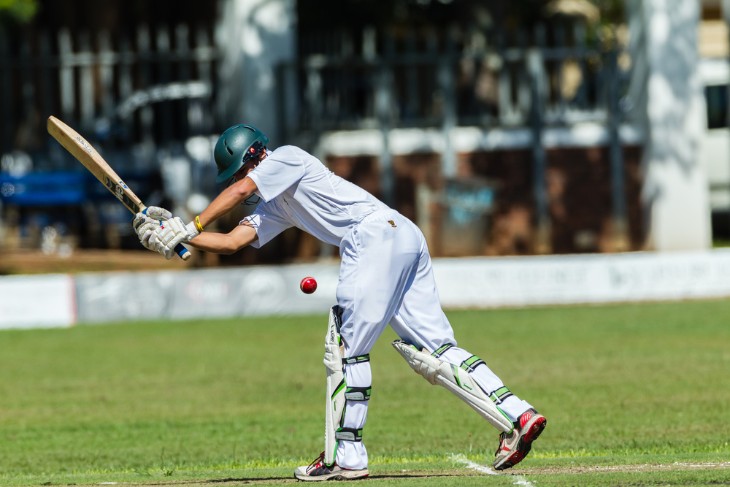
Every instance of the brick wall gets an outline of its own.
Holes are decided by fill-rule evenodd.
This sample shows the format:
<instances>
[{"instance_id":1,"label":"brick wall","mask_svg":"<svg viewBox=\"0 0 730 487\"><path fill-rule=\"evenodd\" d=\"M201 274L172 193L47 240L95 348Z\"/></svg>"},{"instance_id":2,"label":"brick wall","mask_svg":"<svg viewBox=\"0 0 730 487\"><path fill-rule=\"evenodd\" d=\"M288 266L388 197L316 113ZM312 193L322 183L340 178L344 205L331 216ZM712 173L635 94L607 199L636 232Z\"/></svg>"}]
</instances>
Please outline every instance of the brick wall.
<instances>
[{"instance_id":1,"label":"brick wall","mask_svg":"<svg viewBox=\"0 0 730 487\"><path fill-rule=\"evenodd\" d=\"M433 197L443 186L439 154L414 154L394 157L394 204L398 210L418 223L427 235L432 254L436 256L463 255L467 247L471 255L528 255L536 253L536 221L533 191L532 158L530 149L517 150L501 150L458 155L458 177L465 180L478 179L494 189L494 207L484 218L485 222L476 221L484 230L480 237L470 234L462 237L481 240L473 246L456 246L454 242L463 236L452 235L444 206L436 198L419 202L418 191L425 188ZM623 149L627 221L626 240L617 241L613 230L611 175L608 148L548 148L546 173L551 231L550 240L552 253L610 252L620 250L641 250L644 239L640 199L641 185L640 163L641 148L629 145ZM327 158L327 163L334 172L381 196L377 157L363 156L354 158L342 157Z\"/></svg>"}]
</instances>

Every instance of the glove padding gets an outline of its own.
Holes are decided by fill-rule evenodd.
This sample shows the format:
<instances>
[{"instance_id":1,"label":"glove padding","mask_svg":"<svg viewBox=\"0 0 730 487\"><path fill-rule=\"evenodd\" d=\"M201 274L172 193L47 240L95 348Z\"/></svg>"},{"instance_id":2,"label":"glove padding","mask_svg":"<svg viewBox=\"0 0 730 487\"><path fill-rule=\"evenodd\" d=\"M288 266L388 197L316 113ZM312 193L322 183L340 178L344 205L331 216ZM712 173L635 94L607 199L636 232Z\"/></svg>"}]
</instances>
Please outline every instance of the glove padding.
<instances>
[{"instance_id":1,"label":"glove padding","mask_svg":"<svg viewBox=\"0 0 730 487\"><path fill-rule=\"evenodd\" d=\"M154 230L162 225L162 222L151 218L141 213L137 213L134 220L133 225L141 244L146 248L153 251L149 244L149 239Z\"/></svg>"},{"instance_id":2,"label":"glove padding","mask_svg":"<svg viewBox=\"0 0 730 487\"><path fill-rule=\"evenodd\" d=\"M160 226L162 222L172 218L172 213L168 210L164 208L153 206L145 208L144 212L138 212L133 221L133 227L138 236L141 244L146 248L153 251L149 244L149 239L153 231Z\"/></svg>"},{"instance_id":3,"label":"glove padding","mask_svg":"<svg viewBox=\"0 0 730 487\"><path fill-rule=\"evenodd\" d=\"M164 221L169 219L173 217L172 213L168 210L164 208L155 206L148 206L145 211L146 215L151 218L160 221Z\"/></svg>"},{"instance_id":4,"label":"glove padding","mask_svg":"<svg viewBox=\"0 0 730 487\"><path fill-rule=\"evenodd\" d=\"M180 217L173 217L160 223L147 235L145 241L141 240L142 245L149 249L159 253L167 259L171 259L175 253L175 247L179 244L188 242L200 233L193 222L191 222L185 225Z\"/></svg>"}]
</instances>

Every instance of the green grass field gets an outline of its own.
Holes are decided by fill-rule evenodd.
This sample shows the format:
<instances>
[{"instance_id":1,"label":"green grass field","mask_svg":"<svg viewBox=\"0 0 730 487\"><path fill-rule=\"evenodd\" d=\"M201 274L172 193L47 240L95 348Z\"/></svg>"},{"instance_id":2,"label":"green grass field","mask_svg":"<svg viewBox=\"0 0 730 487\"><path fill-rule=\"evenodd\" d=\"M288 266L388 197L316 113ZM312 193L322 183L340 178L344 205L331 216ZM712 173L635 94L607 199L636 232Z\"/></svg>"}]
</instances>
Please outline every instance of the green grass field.
<instances>
[{"instance_id":1,"label":"green grass field","mask_svg":"<svg viewBox=\"0 0 730 487\"><path fill-rule=\"evenodd\" d=\"M451 394L416 375L389 344L395 337L389 329L372 352L373 396L364 436L370 456L371 486L447 486L730 485L730 301L448 312L461 345L485 359L515 393L532 402L550 421L528 459L504 475L478 469L489 465L498 440L496 431ZM0 331L0 485L95 485L112 483L142 485L280 485L294 483L292 469L311 460L322 450L324 383L322 352L327 315L318 316L84 326L61 330Z\"/></svg>"}]
</instances>

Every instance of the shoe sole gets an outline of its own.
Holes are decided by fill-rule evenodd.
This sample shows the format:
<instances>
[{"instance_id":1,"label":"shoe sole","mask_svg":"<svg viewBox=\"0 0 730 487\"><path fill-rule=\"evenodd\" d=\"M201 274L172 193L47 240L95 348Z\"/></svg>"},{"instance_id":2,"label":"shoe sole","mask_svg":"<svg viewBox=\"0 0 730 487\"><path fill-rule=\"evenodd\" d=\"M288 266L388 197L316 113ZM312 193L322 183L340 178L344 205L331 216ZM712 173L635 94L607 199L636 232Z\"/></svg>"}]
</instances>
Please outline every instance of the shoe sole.
<instances>
[{"instance_id":1,"label":"shoe sole","mask_svg":"<svg viewBox=\"0 0 730 487\"><path fill-rule=\"evenodd\" d=\"M494 466L495 470L502 470L510 468L517 464L524 459L531 450L532 443L538 438L545 428L547 423L547 419L543 417L540 417L531 425L529 429L520 439L517 448L513 454L508 457L499 465Z\"/></svg>"},{"instance_id":2,"label":"shoe sole","mask_svg":"<svg viewBox=\"0 0 730 487\"><path fill-rule=\"evenodd\" d=\"M366 469L365 471L337 472L329 474L317 476L311 476L295 471L295 478L301 481L331 481L358 480L367 478L370 474Z\"/></svg>"}]
</instances>

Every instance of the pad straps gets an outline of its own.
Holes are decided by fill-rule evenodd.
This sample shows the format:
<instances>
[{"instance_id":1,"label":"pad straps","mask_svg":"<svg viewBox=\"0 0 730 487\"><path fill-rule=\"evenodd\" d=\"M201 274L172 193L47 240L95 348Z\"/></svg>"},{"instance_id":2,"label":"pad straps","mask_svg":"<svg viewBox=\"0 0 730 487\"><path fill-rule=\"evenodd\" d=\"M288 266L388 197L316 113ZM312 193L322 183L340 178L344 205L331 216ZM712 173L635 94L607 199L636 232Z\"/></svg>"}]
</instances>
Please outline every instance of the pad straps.
<instances>
[{"instance_id":1,"label":"pad straps","mask_svg":"<svg viewBox=\"0 0 730 487\"><path fill-rule=\"evenodd\" d=\"M509 397L513 395L509 389L505 386L491 392L489 395L490 399L496 404L500 404Z\"/></svg>"},{"instance_id":2,"label":"pad straps","mask_svg":"<svg viewBox=\"0 0 730 487\"><path fill-rule=\"evenodd\" d=\"M445 344L434 351L431 355L436 358L440 358L445 352L454 346L453 344Z\"/></svg>"},{"instance_id":3,"label":"pad straps","mask_svg":"<svg viewBox=\"0 0 730 487\"><path fill-rule=\"evenodd\" d=\"M339 427L335 433L335 440L341 441L361 442L363 429L359 428L343 427L348 408L346 402L343 409ZM372 387L369 385L364 387L346 386L344 394L346 401L367 401L371 398ZM343 366L353 366L359 364L365 363L370 361L369 353L357 356L344 358L342 360Z\"/></svg>"},{"instance_id":4,"label":"pad straps","mask_svg":"<svg viewBox=\"0 0 730 487\"><path fill-rule=\"evenodd\" d=\"M472 356L465 360L461 364L461 368L465 370L470 373L474 371L479 365L485 365L485 363L482 359L475 355Z\"/></svg>"},{"instance_id":5,"label":"pad straps","mask_svg":"<svg viewBox=\"0 0 730 487\"><path fill-rule=\"evenodd\" d=\"M369 401L371 394L371 387L347 387L345 393L345 397L347 400L358 401Z\"/></svg>"},{"instance_id":6,"label":"pad straps","mask_svg":"<svg viewBox=\"0 0 730 487\"><path fill-rule=\"evenodd\" d=\"M370 358L369 354L366 354L362 355L353 357L345 358L342 359L343 365L354 364L365 362L369 362Z\"/></svg>"},{"instance_id":7,"label":"pad straps","mask_svg":"<svg viewBox=\"0 0 730 487\"><path fill-rule=\"evenodd\" d=\"M339 441L362 442L362 433L363 429L361 427L360 429L340 427L335 434L335 438Z\"/></svg>"}]
</instances>

